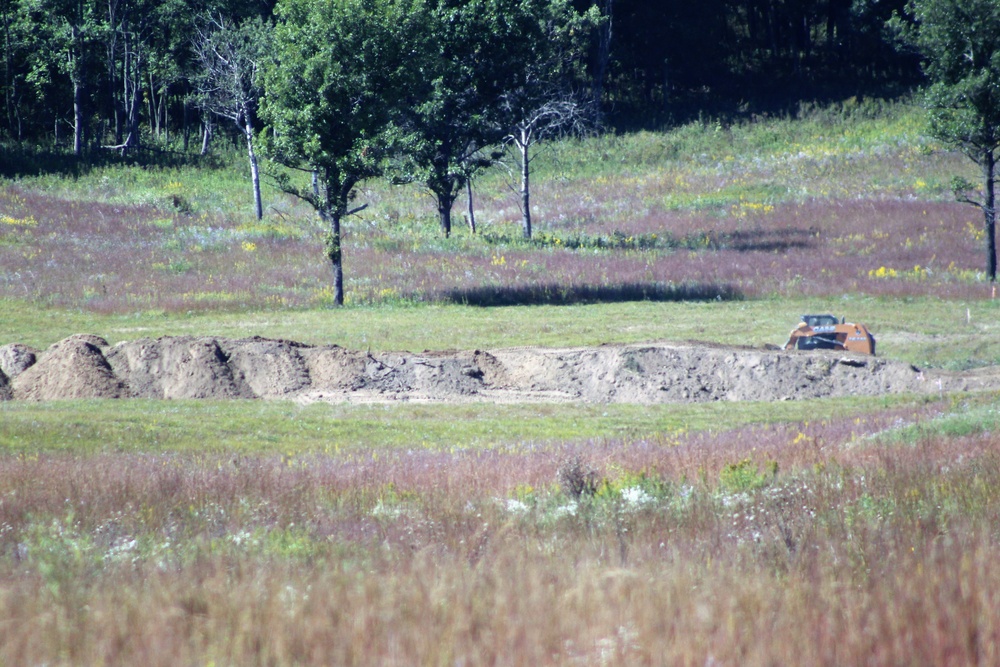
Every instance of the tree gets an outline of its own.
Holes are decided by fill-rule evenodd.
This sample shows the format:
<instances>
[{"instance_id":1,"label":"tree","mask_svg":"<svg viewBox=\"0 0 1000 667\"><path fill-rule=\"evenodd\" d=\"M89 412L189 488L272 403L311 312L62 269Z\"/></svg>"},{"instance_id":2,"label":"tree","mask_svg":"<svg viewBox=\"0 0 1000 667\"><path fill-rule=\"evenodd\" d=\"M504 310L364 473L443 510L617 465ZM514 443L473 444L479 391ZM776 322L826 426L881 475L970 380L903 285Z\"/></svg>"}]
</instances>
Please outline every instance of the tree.
<instances>
[{"instance_id":1,"label":"tree","mask_svg":"<svg viewBox=\"0 0 1000 667\"><path fill-rule=\"evenodd\" d=\"M141 148L142 140L140 125L143 98L152 99L150 92L146 90L146 72L155 54L150 42L152 36L161 32L157 20L161 15L153 0L110 0L107 4L107 20L112 32L107 44L107 67L113 107L115 146L106 146L124 152Z\"/></svg>"},{"instance_id":2,"label":"tree","mask_svg":"<svg viewBox=\"0 0 1000 667\"><path fill-rule=\"evenodd\" d=\"M194 41L194 49L201 69L195 80L198 105L205 111L233 121L243 134L246 142L251 172L255 214L258 220L263 218L258 161L254 147L255 126L254 122L262 90L259 83L258 71L270 48L270 27L257 16L237 26L223 17L211 17L199 28Z\"/></svg>"},{"instance_id":3,"label":"tree","mask_svg":"<svg viewBox=\"0 0 1000 667\"><path fill-rule=\"evenodd\" d=\"M3 52L4 78L3 84L6 128L15 139L21 140L23 131L21 106L20 99L22 95L21 88L26 76L25 68L23 64L29 57L28 39L22 22L19 22L20 14L20 6L13 0L0 0L0 22L2 22L3 37L2 48Z\"/></svg>"},{"instance_id":4,"label":"tree","mask_svg":"<svg viewBox=\"0 0 1000 667\"><path fill-rule=\"evenodd\" d=\"M365 207L352 207L358 183L382 174L385 156L393 145L394 117L402 92L412 79L408 68L412 62L409 46L423 15L419 0L288 0L278 6L274 46L275 59L265 67L261 116L269 125L268 153L278 162L290 168L314 174L314 186L297 187L287 178L279 178L280 187L312 205L327 226L326 253L334 273L334 303L341 306L344 301L341 220Z\"/></svg>"},{"instance_id":5,"label":"tree","mask_svg":"<svg viewBox=\"0 0 1000 667\"><path fill-rule=\"evenodd\" d=\"M475 172L490 165L500 155L489 152L489 148L500 144L507 132L502 116L501 101L504 94L515 87L537 43L528 37L538 33L531 0L428 0L427 27L417 43L416 65L421 73L414 80L405 112L406 145L405 158L397 168L397 181L421 181L435 197L442 231L446 237L450 235L452 206L459 193Z\"/></svg>"},{"instance_id":6,"label":"tree","mask_svg":"<svg viewBox=\"0 0 1000 667\"><path fill-rule=\"evenodd\" d=\"M83 154L88 85L91 80L92 67L105 26L101 22L96 3L91 0L26 0L23 9L32 26L31 72L27 78L36 85L36 90L52 85L58 77L67 77L72 89L73 127L73 153L78 157Z\"/></svg>"},{"instance_id":7,"label":"tree","mask_svg":"<svg viewBox=\"0 0 1000 667\"><path fill-rule=\"evenodd\" d=\"M517 148L517 161L520 174L520 206L522 213L522 232L525 239L532 238L532 224L530 194L530 178L533 147L551 133L576 126L583 127L585 119L585 111L583 106L577 99L566 98L554 98L535 107L521 115L507 138L507 142Z\"/></svg>"},{"instance_id":8,"label":"tree","mask_svg":"<svg viewBox=\"0 0 1000 667\"><path fill-rule=\"evenodd\" d=\"M955 188L959 200L976 205L984 214L988 277L991 282L997 281L995 185L998 150L1000 146L1000 4L993 0L911 0L907 6L907 18L895 16L892 23L906 43L916 47L923 56L923 68L931 83L924 97L933 135L959 149L979 166L982 172L982 198L975 199L969 194L974 188L962 179L956 179Z\"/></svg>"},{"instance_id":9,"label":"tree","mask_svg":"<svg viewBox=\"0 0 1000 667\"><path fill-rule=\"evenodd\" d=\"M530 177L533 146L555 133L579 133L592 118L595 105L585 103L575 83L583 76L583 58L587 40L593 29L604 23L596 5L586 13L578 14L567 0L537 0L532 10L536 18L536 34L524 36L533 42L532 52L515 84L502 95L501 108L505 112L508 132L504 142L516 148L521 181L520 190L523 236L529 240L532 235L530 192Z\"/></svg>"}]
</instances>

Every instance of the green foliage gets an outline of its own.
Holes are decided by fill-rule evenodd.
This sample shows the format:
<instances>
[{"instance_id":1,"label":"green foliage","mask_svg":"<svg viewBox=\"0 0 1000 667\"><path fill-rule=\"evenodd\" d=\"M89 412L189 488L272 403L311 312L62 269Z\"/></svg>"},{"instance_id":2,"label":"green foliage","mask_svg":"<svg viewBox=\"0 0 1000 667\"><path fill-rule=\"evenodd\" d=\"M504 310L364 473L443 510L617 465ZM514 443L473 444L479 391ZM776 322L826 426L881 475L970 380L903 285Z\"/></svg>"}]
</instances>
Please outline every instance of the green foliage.
<instances>
[{"instance_id":1,"label":"green foliage","mask_svg":"<svg viewBox=\"0 0 1000 667\"><path fill-rule=\"evenodd\" d=\"M40 520L30 523L24 534L24 540L18 547L31 566L37 569L44 581L49 593L55 597L65 594L67 588L71 588L77 578L91 576L102 564L102 556L96 547L93 535L82 529L71 510L66 516Z\"/></svg>"},{"instance_id":2,"label":"green foliage","mask_svg":"<svg viewBox=\"0 0 1000 667\"><path fill-rule=\"evenodd\" d=\"M995 283L997 268L995 219L995 185L997 153L1000 148L1000 5L993 0L910 0L907 8L913 23L908 25L899 15L891 23L907 42L916 48L924 57L924 69L931 82L925 97L932 132L941 140L960 149L980 167L983 173L982 196L978 201L968 197L967 183L956 183L955 189L961 201L977 205L984 211L987 275Z\"/></svg>"},{"instance_id":3,"label":"green foliage","mask_svg":"<svg viewBox=\"0 0 1000 667\"><path fill-rule=\"evenodd\" d=\"M931 117L931 129L943 140L962 147L976 160L978 151L995 149L1000 143L1000 6L991 0L913 0L906 6L913 23L908 24L898 15L892 23L906 40L924 56L924 69L931 81L926 100Z\"/></svg>"},{"instance_id":4,"label":"green foliage","mask_svg":"<svg viewBox=\"0 0 1000 667\"><path fill-rule=\"evenodd\" d=\"M961 400L946 414L933 419L916 423L904 423L895 428L880 434L877 439L888 442L905 444L909 446L917 446L931 439L972 437L986 433L994 433L1000 431L1000 412L994 400Z\"/></svg>"},{"instance_id":5,"label":"green foliage","mask_svg":"<svg viewBox=\"0 0 1000 667\"><path fill-rule=\"evenodd\" d=\"M778 465L776 461L768 461L764 470L760 470L758 464L749 458L747 458L735 463L728 464L720 471L719 478L721 486L725 491L733 493L742 493L756 491L769 485L774 479L778 471Z\"/></svg>"},{"instance_id":6,"label":"green foliage","mask_svg":"<svg viewBox=\"0 0 1000 667\"><path fill-rule=\"evenodd\" d=\"M357 182L381 173L382 160L389 147L392 115L405 86L406 45L410 44L409 32L415 30L420 6L410 1L328 0L321 2L290 0L279 6L274 58L265 69L263 78L267 92L260 112L273 131L267 148L275 159L290 166L319 171L327 191L318 199L306 190L295 191L322 210L346 212Z\"/></svg>"},{"instance_id":7,"label":"green foliage","mask_svg":"<svg viewBox=\"0 0 1000 667\"><path fill-rule=\"evenodd\" d=\"M329 550L322 540L318 540L314 534L305 526L290 525L285 527L277 527L269 529L260 528L245 536L238 534L229 536L235 545L246 549L249 553L268 560L289 561L308 560L327 554Z\"/></svg>"},{"instance_id":8,"label":"green foliage","mask_svg":"<svg viewBox=\"0 0 1000 667\"><path fill-rule=\"evenodd\" d=\"M472 176L494 163L501 155L497 147L524 115L555 94L552 89L563 84L569 65L558 58L576 59L580 52L569 45L584 38L588 27L567 2L560 0L466 0L454 2L427 1L423 30L415 35L409 94L400 112L404 149L392 168L395 181L423 183L436 199L440 224L446 237L451 234L451 208L461 189Z\"/></svg>"},{"instance_id":9,"label":"green foliage","mask_svg":"<svg viewBox=\"0 0 1000 667\"><path fill-rule=\"evenodd\" d=\"M680 236L675 235L667 230L660 233L629 233L618 230L614 230L607 234L589 234L585 232L568 233L562 232L538 232L528 239L519 234L514 234L507 230L485 232L482 237L489 244L514 248L521 246L555 249L582 250L622 250L641 251L664 250L684 250L695 251L737 249L747 241L740 235L708 231Z\"/></svg>"}]
</instances>

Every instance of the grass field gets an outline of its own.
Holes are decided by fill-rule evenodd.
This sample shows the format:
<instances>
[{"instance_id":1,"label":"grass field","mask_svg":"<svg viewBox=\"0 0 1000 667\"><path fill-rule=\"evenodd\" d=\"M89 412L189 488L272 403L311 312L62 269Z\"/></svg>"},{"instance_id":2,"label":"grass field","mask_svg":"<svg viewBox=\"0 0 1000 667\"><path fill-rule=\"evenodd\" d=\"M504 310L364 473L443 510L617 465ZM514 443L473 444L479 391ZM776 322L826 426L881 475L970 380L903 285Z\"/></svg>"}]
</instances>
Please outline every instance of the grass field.
<instances>
[{"instance_id":1,"label":"grass field","mask_svg":"<svg viewBox=\"0 0 1000 667\"><path fill-rule=\"evenodd\" d=\"M993 394L694 405L307 405L277 402L116 401L0 402L0 665L713 665L987 665L1000 663L1000 400ZM372 205L346 226L347 308L333 310L320 228L302 205L267 189L267 218L253 221L239 156L200 167L101 167L68 176L41 175L0 183L0 343L23 342L41 349L75 332L97 333L112 342L165 335L267 336L375 351L581 345L658 340L750 345L781 344L802 312L831 312L864 322L878 335L881 356L955 371L1000 364L1000 308L983 276L982 231L975 209L951 202L947 184L954 173L974 178L973 167L925 138L919 111L905 105L852 100L787 119L697 123L663 132L593 138L554 144L538 160L534 242L518 239L516 200L500 172L476 180L478 233L440 237L429 200L419 190L370 183L361 198Z\"/></svg>"}]
</instances>

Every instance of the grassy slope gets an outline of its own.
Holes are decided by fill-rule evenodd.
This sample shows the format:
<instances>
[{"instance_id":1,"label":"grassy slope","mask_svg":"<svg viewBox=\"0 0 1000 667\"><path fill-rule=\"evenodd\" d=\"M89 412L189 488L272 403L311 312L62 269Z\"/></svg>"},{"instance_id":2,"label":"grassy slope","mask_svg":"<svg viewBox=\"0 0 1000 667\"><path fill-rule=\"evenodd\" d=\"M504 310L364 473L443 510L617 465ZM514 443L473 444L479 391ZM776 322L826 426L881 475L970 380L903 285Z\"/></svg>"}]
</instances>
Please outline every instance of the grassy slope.
<instances>
[{"instance_id":1,"label":"grassy slope","mask_svg":"<svg viewBox=\"0 0 1000 667\"><path fill-rule=\"evenodd\" d=\"M0 261L11 264L0 286L0 343L18 341L42 348L69 334L88 330L114 342L135 337L186 334L232 336L259 335L377 350L592 344L652 340L695 340L754 345L782 343L802 312L830 312L867 323L880 339L880 353L924 366L962 367L1000 363L996 307L975 269L981 263L971 207L949 206L948 178L957 172L972 177L972 165L927 140L919 111L909 106L852 100L827 109L813 109L796 119L772 119L730 126L699 122L667 132L603 137L555 144L537 157L535 178L536 232L541 236L593 239L615 230L647 236L653 231L694 239L710 233L734 233L779 243L788 230L816 235L816 253L797 246L727 254L709 249L569 251L521 244L511 223L519 216L501 171L476 180L481 235L473 238L460 228L446 242L435 227L430 202L419 190L369 183L360 197L372 207L347 223L347 298L356 306L337 311L314 307L329 298L328 278L318 251L322 233L306 208L268 189L268 216L263 226L249 219L242 154L220 169L100 167L73 179L45 176L21 180L14 189L0 188ZM616 278L656 283L727 282L738 264L751 267L740 286L751 298L731 303L658 303L608 300L592 305L472 308L425 303L452 290L515 290L537 282L612 287ZM939 226L919 227L929 207ZM880 268L899 272L895 277L871 278ZM944 248L948 239L962 240L960 246Z\"/></svg>"}]
</instances>

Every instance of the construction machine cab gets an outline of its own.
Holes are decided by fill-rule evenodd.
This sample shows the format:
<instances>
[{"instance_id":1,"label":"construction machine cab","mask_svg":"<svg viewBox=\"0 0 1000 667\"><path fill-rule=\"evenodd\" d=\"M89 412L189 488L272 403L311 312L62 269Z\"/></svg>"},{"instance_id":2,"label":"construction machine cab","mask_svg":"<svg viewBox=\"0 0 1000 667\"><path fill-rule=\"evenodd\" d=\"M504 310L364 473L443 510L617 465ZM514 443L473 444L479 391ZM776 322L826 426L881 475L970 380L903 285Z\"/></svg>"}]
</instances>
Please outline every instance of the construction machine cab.
<instances>
[{"instance_id":1,"label":"construction machine cab","mask_svg":"<svg viewBox=\"0 0 1000 667\"><path fill-rule=\"evenodd\" d=\"M838 350L875 355L875 338L863 324L849 323L830 314L802 315L800 324L791 333L785 349L813 350L822 349Z\"/></svg>"},{"instance_id":2,"label":"construction machine cab","mask_svg":"<svg viewBox=\"0 0 1000 667\"><path fill-rule=\"evenodd\" d=\"M838 320L838 318L830 314L823 314L821 315L802 315L801 321L811 327L824 326L835 326L844 322L842 320Z\"/></svg>"}]
</instances>

